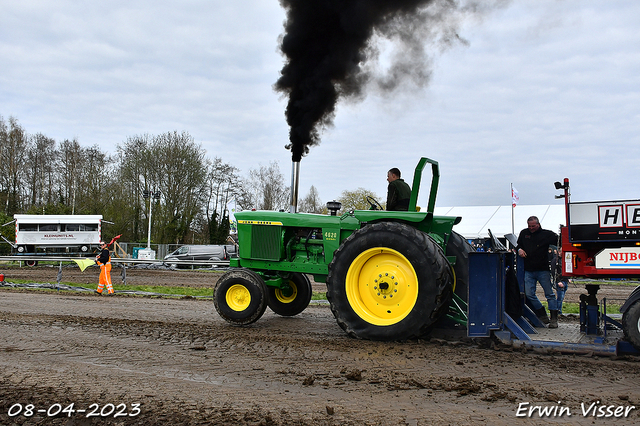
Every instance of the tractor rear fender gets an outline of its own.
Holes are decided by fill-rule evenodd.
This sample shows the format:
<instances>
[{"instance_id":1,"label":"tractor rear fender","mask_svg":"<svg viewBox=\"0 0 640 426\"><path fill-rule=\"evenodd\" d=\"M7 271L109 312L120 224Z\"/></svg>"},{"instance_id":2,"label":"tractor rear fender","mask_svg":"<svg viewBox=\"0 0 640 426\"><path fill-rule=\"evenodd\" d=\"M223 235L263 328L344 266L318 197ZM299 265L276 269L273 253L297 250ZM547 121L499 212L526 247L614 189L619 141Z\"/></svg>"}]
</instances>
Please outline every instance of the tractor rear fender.
<instances>
[{"instance_id":1,"label":"tractor rear fender","mask_svg":"<svg viewBox=\"0 0 640 426\"><path fill-rule=\"evenodd\" d=\"M620 309L620 313L624 314L629 308L634 303L639 300L640 300L640 285L633 290L633 291L627 299Z\"/></svg>"},{"instance_id":2,"label":"tractor rear fender","mask_svg":"<svg viewBox=\"0 0 640 426\"><path fill-rule=\"evenodd\" d=\"M463 218L456 216L435 216L430 213L416 212L392 211L356 210L353 215L362 223L376 223L386 221L404 223L418 229L435 237L441 245L446 244L446 240L445 235L450 235L454 226L460 222Z\"/></svg>"}]
</instances>

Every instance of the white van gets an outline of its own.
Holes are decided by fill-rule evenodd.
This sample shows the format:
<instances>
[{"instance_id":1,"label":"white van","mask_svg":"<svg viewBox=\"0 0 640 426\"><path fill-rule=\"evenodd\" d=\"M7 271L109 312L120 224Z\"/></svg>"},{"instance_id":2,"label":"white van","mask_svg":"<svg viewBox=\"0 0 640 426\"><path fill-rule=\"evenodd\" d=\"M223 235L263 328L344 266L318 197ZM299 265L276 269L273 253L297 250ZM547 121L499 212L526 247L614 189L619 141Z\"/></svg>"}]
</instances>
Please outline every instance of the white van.
<instances>
[{"instance_id":1,"label":"white van","mask_svg":"<svg viewBox=\"0 0 640 426\"><path fill-rule=\"evenodd\" d=\"M99 245L101 238L101 229L102 215L29 215L15 214L15 242L18 253L35 253L37 248L77 249L82 252L88 252Z\"/></svg>"},{"instance_id":2,"label":"white van","mask_svg":"<svg viewBox=\"0 0 640 426\"><path fill-rule=\"evenodd\" d=\"M229 253L228 246L222 245L184 245L165 257L164 259L164 263L177 268L178 263L171 263L177 261L188 261L192 260L199 261L225 261L229 259ZM234 248L235 250L235 246L230 246ZM184 264L189 264L185 262Z\"/></svg>"}]
</instances>

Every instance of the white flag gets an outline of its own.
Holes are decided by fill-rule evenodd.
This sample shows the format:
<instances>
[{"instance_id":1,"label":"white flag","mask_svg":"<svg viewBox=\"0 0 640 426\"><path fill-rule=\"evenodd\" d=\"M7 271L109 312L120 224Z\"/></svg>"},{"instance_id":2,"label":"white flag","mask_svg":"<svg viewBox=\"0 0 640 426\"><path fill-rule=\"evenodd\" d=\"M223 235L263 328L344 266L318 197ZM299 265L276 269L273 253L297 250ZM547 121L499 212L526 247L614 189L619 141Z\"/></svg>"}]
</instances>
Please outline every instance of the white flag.
<instances>
[{"instance_id":1,"label":"white flag","mask_svg":"<svg viewBox=\"0 0 640 426\"><path fill-rule=\"evenodd\" d=\"M514 207L518 204L519 200L519 197L517 189L513 186L511 187L512 191L512 207Z\"/></svg>"}]
</instances>

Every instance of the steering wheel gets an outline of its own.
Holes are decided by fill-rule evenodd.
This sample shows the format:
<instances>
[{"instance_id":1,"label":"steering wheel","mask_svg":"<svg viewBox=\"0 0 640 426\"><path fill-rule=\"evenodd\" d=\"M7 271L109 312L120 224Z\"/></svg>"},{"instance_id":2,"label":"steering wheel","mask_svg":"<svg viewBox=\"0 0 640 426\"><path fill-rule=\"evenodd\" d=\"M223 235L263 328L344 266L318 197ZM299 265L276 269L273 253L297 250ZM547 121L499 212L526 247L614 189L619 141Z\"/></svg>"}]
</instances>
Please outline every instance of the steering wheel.
<instances>
[{"instance_id":1,"label":"steering wheel","mask_svg":"<svg viewBox=\"0 0 640 426\"><path fill-rule=\"evenodd\" d=\"M377 200L370 196L366 196L366 201L371 205L370 210L384 210L380 204Z\"/></svg>"}]
</instances>

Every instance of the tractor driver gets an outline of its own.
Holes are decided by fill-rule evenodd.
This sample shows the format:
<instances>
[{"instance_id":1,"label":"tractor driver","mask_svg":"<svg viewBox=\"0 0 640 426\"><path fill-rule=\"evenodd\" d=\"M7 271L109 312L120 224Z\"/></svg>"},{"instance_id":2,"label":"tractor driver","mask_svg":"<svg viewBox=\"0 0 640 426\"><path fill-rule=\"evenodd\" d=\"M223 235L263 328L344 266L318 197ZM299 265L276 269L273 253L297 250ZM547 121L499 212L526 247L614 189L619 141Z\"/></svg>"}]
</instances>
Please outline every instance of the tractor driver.
<instances>
[{"instance_id":1,"label":"tractor driver","mask_svg":"<svg viewBox=\"0 0 640 426\"><path fill-rule=\"evenodd\" d=\"M389 182L388 189L386 207L387 211L407 211L409 207L409 203L411 195L411 189L407 183L401 178L401 171L397 168L391 168L387 174L387 181Z\"/></svg>"}]
</instances>

